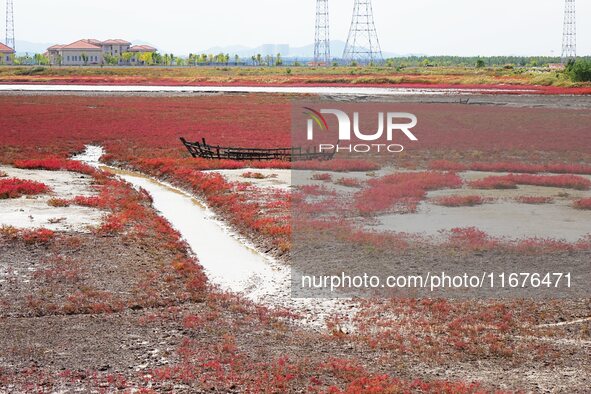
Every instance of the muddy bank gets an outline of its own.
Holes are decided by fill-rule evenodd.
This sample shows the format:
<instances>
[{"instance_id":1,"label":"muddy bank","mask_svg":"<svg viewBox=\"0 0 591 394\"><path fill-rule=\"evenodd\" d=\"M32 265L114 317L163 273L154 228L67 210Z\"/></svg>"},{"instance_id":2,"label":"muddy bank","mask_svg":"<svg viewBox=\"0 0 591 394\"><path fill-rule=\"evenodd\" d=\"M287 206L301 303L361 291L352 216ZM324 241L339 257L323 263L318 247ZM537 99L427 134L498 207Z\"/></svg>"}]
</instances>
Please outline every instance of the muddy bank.
<instances>
[{"instance_id":1,"label":"muddy bank","mask_svg":"<svg viewBox=\"0 0 591 394\"><path fill-rule=\"evenodd\" d=\"M121 85L99 85L67 84L63 85L57 84L0 84L0 91L67 92L156 92L177 93L181 92L202 93L255 93L278 94L305 94L368 95L396 96L403 95L435 95L466 94L486 92L493 94L500 94L510 92L517 94L537 93L535 88L517 87L509 89L502 89L491 87L484 87L475 89L458 87L439 89L403 87L391 87L387 88L377 87L352 87L330 86L224 86L220 85L202 86L179 86Z\"/></svg>"},{"instance_id":2,"label":"muddy bank","mask_svg":"<svg viewBox=\"0 0 591 394\"><path fill-rule=\"evenodd\" d=\"M64 233L52 243L32 245L16 240L0 239L0 267L9 267L9 276L0 281L0 392L95 390L114 391L142 387L184 393L242 391L258 375L272 372L277 363L293 363L299 372L290 380L290 391L307 385L312 377L322 375L322 385L348 384L329 372L318 372L318 367L333 357L354 358L370 371L377 373L395 373L400 377L406 376L404 370L373 363L379 352L368 348L354 348L346 343L328 340L326 336L289 325L286 320L235 296L214 291L203 293L201 299L184 299L181 295L187 283L171 269L179 256L160 246L158 238L146 237L142 242L128 240L124 235L104 237ZM217 374L214 366L220 364L231 371L232 378ZM177 375L189 368L197 374Z\"/></svg>"},{"instance_id":3,"label":"muddy bank","mask_svg":"<svg viewBox=\"0 0 591 394\"><path fill-rule=\"evenodd\" d=\"M569 109L591 109L591 95L546 95L506 94L502 92L494 94L481 94L477 92L460 93L453 90L442 90L434 93L428 90L409 91L399 92L395 90L386 95L371 91L357 91L353 90L343 94L338 91L292 92L274 93L278 96L288 96L297 98L318 96L321 100L357 103L370 102L439 104L480 105L522 108L531 107ZM248 92L204 91L184 91L180 89L173 91L162 91L155 89L150 91L132 90L122 91L112 90L105 87L100 90L87 89L83 90L37 90L33 89L21 90L0 90L0 95L9 96L50 96L127 97L186 97L209 96L240 95L250 94ZM273 93L258 93L266 95Z\"/></svg>"}]
</instances>

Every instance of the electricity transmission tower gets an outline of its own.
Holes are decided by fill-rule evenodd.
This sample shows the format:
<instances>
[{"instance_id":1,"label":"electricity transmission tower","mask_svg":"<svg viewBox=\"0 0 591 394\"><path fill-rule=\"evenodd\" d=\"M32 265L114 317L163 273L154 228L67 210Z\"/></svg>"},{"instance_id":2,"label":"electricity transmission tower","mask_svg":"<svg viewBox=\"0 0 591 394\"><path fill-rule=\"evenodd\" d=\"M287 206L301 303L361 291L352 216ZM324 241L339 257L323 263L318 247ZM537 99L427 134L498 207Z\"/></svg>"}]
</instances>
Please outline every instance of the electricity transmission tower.
<instances>
[{"instance_id":1,"label":"electricity transmission tower","mask_svg":"<svg viewBox=\"0 0 591 394\"><path fill-rule=\"evenodd\" d=\"M383 57L374 21L371 0L355 0L354 7L353 16L349 34L343 55L343 59L348 62L354 61L365 64L370 63L379 63L383 62Z\"/></svg>"},{"instance_id":2,"label":"electricity transmission tower","mask_svg":"<svg viewBox=\"0 0 591 394\"><path fill-rule=\"evenodd\" d=\"M576 13L575 0L565 0L565 14L564 19L563 42L561 59L562 63L566 63L576 58Z\"/></svg>"},{"instance_id":3,"label":"electricity transmission tower","mask_svg":"<svg viewBox=\"0 0 591 394\"><path fill-rule=\"evenodd\" d=\"M314 60L316 64L324 63L324 65L329 66L331 61L330 46L329 19L329 11L328 0L317 0L316 16L315 37Z\"/></svg>"},{"instance_id":4,"label":"electricity transmission tower","mask_svg":"<svg viewBox=\"0 0 591 394\"><path fill-rule=\"evenodd\" d=\"M6 31L5 44L15 50L14 20L13 0L6 0Z\"/></svg>"}]
</instances>

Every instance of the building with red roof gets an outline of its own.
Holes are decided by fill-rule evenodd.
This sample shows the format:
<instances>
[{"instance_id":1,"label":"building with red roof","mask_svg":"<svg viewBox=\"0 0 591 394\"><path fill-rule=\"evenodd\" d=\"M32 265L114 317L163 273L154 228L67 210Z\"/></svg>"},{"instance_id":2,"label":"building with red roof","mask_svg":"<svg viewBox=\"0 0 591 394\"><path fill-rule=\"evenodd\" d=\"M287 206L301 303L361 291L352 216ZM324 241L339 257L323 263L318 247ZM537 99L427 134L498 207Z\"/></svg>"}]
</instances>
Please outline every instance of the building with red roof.
<instances>
[{"instance_id":1,"label":"building with red roof","mask_svg":"<svg viewBox=\"0 0 591 394\"><path fill-rule=\"evenodd\" d=\"M142 53L151 52L155 52L158 50L157 49L151 46L147 45L134 45L136 46L132 46L129 50L131 52Z\"/></svg>"},{"instance_id":2,"label":"building with red roof","mask_svg":"<svg viewBox=\"0 0 591 394\"><path fill-rule=\"evenodd\" d=\"M12 65L14 61L14 57L15 51L11 48L2 43L0 43L0 65Z\"/></svg>"},{"instance_id":3,"label":"building with red roof","mask_svg":"<svg viewBox=\"0 0 591 394\"><path fill-rule=\"evenodd\" d=\"M128 41L120 39L110 39L105 41L101 41L96 39L82 39L70 44L64 45L54 45L48 48L47 55L52 65L78 66L111 64L112 65L126 65L138 63L138 53L154 52L158 49L145 45L134 46Z\"/></svg>"}]
</instances>

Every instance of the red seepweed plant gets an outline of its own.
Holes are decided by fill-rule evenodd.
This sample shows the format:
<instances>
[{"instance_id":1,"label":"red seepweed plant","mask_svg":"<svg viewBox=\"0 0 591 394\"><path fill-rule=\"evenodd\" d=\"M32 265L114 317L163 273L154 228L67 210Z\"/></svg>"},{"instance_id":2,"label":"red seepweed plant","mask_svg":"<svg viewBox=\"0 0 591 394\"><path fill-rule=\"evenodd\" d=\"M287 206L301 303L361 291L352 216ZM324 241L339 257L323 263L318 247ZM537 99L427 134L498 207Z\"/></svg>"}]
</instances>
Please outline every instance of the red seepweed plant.
<instances>
[{"instance_id":1,"label":"red seepweed plant","mask_svg":"<svg viewBox=\"0 0 591 394\"><path fill-rule=\"evenodd\" d=\"M77 161L58 158L47 158L41 159L18 160L13 163L15 167L23 169L36 169L52 171L60 171L58 170L76 172L90 175L95 173L96 170L92 167Z\"/></svg>"},{"instance_id":2,"label":"red seepweed plant","mask_svg":"<svg viewBox=\"0 0 591 394\"><path fill-rule=\"evenodd\" d=\"M492 250L500 245L499 241L490 237L485 232L474 227L467 228L452 228L449 233L449 238L447 246L454 248L465 250L473 251Z\"/></svg>"},{"instance_id":3,"label":"red seepweed plant","mask_svg":"<svg viewBox=\"0 0 591 394\"><path fill-rule=\"evenodd\" d=\"M544 173L569 174L587 175L591 174L591 166L583 164L553 163L543 164L532 164L516 162L486 162L460 163L447 160L437 160L429 163L429 168L434 170L451 171L469 171L496 172L527 173L531 174Z\"/></svg>"},{"instance_id":4,"label":"red seepweed plant","mask_svg":"<svg viewBox=\"0 0 591 394\"><path fill-rule=\"evenodd\" d=\"M29 196L47 193L50 192L50 188L46 185L39 182L14 178L10 178L6 179L0 179L0 199L18 198L26 195Z\"/></svg>"},{"instance_id":5,"label":"red seepweed plant","mask_svg":"<svg viewBox=\"0 0 591 394\"><path fill-rule=\"evenodd\" d=\"M363 184L359 179L355 178L341 178L334 182L335 183L342 186L353 188L361 188Z\"/></svg>"},{"instance_id":6,"label":"red seepweed plant","mask_svg":"<svg viewBox=\"0 0 591 394\"><path fill-rule=\"evenodd\" d=\"M321 181L328 182L332 180L332 175L328 173L317 173L312 176L311 180Z\"/></svg>"},{"instance_id":7,"label":"red seepweed plant","mask_svg":"<svg viewBox=\"0 0 591 394\"><path fill-rule=\"evenodd\" d=\"M542 175L520 174L510 174L505 176L491 176L483 179L470 182L470 187L481 189L515 189L519 185L543 186L547 187L568 188L579 190L589 190L591 187L591 181L581 176L573 175Z\"/></svg>"},{"instance_id":8,"label":"red seepweed plant","mask_svg":"<svg viewBox=\"0 0 591 394\"><path fill-rule=\"evenodd\" d=\"M107 202L105 198L100 196L77 196L71 201L76 205L97 208L106 206Z\"/></svg>"},{"instance_id":9,"label":"red seepweed plant","mask_svg":"<svg viewBox=\"0 0 591 394\"><path fill-rule=\"evenodd\" d=\"M23 230L20 232L20 236L25 243L30 244L47 244L53 240L56 234L51 230L43 228L39 229L27 230Z\"/></svg>"},{"instance_id":10,"label":"red seepweed plant","mask_svg":"<svg viewBox=\"0 0 591 394\"><path fill-rule=\"evenodd\" d=\"M519 196L515 198L515 201L525 204L531 204L535 205L542 204L550 204L554 202L554 200L552 197L534 196Z\"/></svg>"},{"instance_id":11,"label":"red seepweed plant","mask_svg":"<svg viewBox=\"0 0 591 394\"><path fill-rule=\"evenodd\" d=\"M71 205L71 201L66 199L56 198L52 198L48 200L48 204L49 206L57 208L62 207L67 207Z\"/></svg>"},{"instance_id":12,"label":"red seepweed plant","mask_svg":"<svg viewBox=\"0 0 591 394\"><path fill-rule=\"evenodd\" d=\"M266 179L273 176L265 176L264 174L257 172L253 172L249 171L242 174L241 177L248 179L257 179L259 180Z\"/></svg>"},{"instance_id":13,"label":"red seepweed plant","mask_svg":"<svg viewBox=\"0 0 591 394\"><path fill-rule=\"evenodd\" d=\"M581 199L574 202L573 206L577 209L587 210L591 210L591 198L584 198L586 199Z\"/></svg>"},{"instance_id":14,"label":"red seepweed plant","mask_svg":"<svg viewBox=\"0 0 591 394\"><path fill-rule=\"evenodd\" d=\"M413 172L411 173L399 173L368 181L370 187L358 193L355 198L355 206L361 214L366 215L385 212L394 208L397 212L404 213L416 212L418 203L425 198L428 191L449 188L459 188L463 183L462 179L454 173L448 172Z\"/></svg>"},{"instance_id":15,"label":"red seepweed plant","mask_svg":"<svg viewBox=\"0 0 591 394\"><path fill-rule=\"evenodd\" d=\"M470 195L468 196L444 196L435 198L431 201L435 204L447 207L459 207L474 206L481 205L488 201L486 198L476 195Z\"/></svg>"}]
</instances>

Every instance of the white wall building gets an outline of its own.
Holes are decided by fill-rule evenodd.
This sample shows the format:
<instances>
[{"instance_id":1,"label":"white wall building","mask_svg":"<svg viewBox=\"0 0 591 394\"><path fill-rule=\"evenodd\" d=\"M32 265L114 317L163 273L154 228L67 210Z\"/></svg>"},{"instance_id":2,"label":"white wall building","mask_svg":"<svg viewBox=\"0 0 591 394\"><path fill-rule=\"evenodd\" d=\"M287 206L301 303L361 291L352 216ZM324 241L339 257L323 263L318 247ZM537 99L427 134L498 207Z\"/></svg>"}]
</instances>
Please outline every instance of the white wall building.
<instances>
[{"instance_id":1,"label":"white wall building","mask_svg":"<svg viewBox=\"0 0 591 394\"><path fill-rule=\"evenodd\" d=\"M145 45L133 46L130 42L119 39L111 39L104 41L93 39L83 39L67 45L55 45L48 48L47 53L51 65L77 66L92 65L99 65L108 64L109 60L113 60L119 65L139 64L138 53L147 52L156 52L158 49Z\"/></svg>"},{"instance_id":2,"label":"white wall building","mask_svg":"<svg viewBox=\"0 0 591 394\"><path fill-rule=\"evenodd\" d=\"M15 50L1 43L0 44L0 65L12 65L14 61L14 58Z\"/></svg>"}]
</instances>

